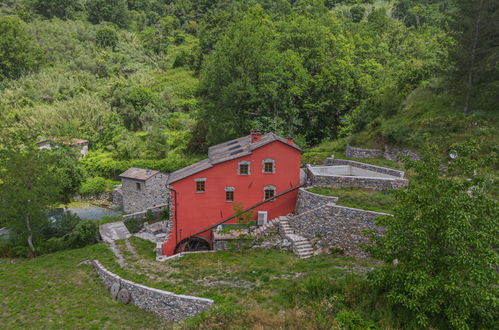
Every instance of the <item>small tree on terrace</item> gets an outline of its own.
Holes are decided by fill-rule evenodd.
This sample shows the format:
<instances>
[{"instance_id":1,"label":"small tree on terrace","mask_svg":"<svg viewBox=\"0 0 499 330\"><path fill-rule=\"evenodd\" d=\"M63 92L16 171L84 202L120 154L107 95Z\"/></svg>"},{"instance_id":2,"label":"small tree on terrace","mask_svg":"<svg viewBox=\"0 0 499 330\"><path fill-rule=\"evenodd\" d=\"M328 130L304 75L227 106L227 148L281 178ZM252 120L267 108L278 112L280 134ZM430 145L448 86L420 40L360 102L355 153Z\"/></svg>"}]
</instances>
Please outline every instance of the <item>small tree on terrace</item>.
<instances>
[{"instance_id":1,"label":"small tree on terrace","mask_svg":"<svg viewBox=\"0 0 499 330\"><path fill-rule=\"evenodd\" d=\"M410 162L408 166L416 172L406 190L399 192L400 205L393 216L380 219L378 224L387 227L386 236L373 238L376 245L368 248L374 257L386 261L388 265L380 267L369 274L370 282L382 290L394 305L401 306L415 314L415 327L441 326L461 329L474 328L494 328L493 324L498 321L498 251L499 208L497 201L492 198L489 189L494 183L480 172L487 162L496 160L495 154L480 158L474 143L467 143L454 148L457 159L442 167L436 149L428 147L420 161Z\"/></svg>"}]
</instances>

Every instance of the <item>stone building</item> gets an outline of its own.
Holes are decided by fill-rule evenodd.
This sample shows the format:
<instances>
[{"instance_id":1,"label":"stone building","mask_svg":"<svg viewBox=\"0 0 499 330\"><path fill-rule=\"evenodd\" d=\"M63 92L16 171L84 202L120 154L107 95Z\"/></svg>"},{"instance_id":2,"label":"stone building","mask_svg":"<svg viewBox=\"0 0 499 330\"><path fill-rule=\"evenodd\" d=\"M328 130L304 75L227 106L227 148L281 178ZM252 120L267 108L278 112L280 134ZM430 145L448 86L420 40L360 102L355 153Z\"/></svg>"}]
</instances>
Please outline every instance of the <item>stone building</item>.
<instances>
[{"instance_id":1,"label":"stone building","mask_svg":"<svg viewBox=\"0 0 499 330\"><path fill-rule=\"evenodd\" d=\"M162 205L167 203L169 195L167 187L168 174L162 173L159 171L132 167L120 175L122 182L120 189L122 201L123 211L127 213L132 213L144 211L147 209Z\"/></svg>"}]
</instances>

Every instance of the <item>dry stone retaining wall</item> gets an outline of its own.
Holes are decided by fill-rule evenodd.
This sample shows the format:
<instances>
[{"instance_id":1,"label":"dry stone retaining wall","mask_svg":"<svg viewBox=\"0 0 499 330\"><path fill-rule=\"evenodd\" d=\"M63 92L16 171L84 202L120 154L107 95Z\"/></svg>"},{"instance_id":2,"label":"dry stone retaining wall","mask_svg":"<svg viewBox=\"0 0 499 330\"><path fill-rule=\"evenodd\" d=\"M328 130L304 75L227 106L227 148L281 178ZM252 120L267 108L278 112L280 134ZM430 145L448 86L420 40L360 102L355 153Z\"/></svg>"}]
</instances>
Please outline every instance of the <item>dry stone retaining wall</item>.
<instances>
[{"instance_id":1,"label":"dry stone retaining wall","mask_svg":"<svg viewBox=\"0 0 499 330\"><path fill-rule=\"evenodd\" d=\"M320 206L325 205L330 203L334 204L338 201L338 197L321 195L308 191L304 188L300 188L298 194L296 207L295 212L298 214L314 209Z\"/></svg>"},{"instance_id":2,"label":"dry stone retaining wall","mask_svg":"<svg viewBox=\"0 0 499 330\"><path fill-rule=\"evenodd\" d=\"M383 151L379 149L365 149L348 146L347 147L345 152L345 156L349 158L383 158Z\"/></svg>"},{"instance_id":3,"label":"dry stone retaining wall","mask_svg":"<svg viewBox=\"0 0 499 330\"><path fill-rule=\"evenodd\" d=\"M329 204L331 205L321 206L315 209L296 216L289 219L289 222L294 229L309 240L314 243L316 249L321 248L335 247L341 249L346 255L358 257L368 257L367 253L360 248L359 244L370 244L368 237L362 232L365 230L374 230L377 235L382 235L384 231L383 227L376 226L374 219L379 216L385 216L389 214L357 209Z\"/></svg>"},{"instance_id":4,"label":"dry stone retaining wall","mask_svg":"<svg viewBox=\"0 0 499 330\"><path fill-rule=\"evenodd\" d=\"M324 165L329 166L349 165L350 166L368 170L397 177L403 178L405 174L405 171L396 170L389 168L368 164L350 160L339 159L333 158L327 158L324 163Z\"/></svg>"},{"instance_id":5,"label":"dry stone retaining wall","mask_svg":"<svg viewBox=\"0 0 499 330\"><path fill-rule=\"evenodd\" d=\"M117 275L112 273L105 268L96 260L86 262L93 265L102 281L111 292L113 297L117 295L119 300L125 303L131 303L146 311L154 313L161 317L171 321L178 322L198 314L213 304L213 300L204 298L175 294L170 292L152 288L126 280Z\"/></svg>"},{"instance_id":6,"label":"dry stone retaining wall","mask_svg":"<svg viewBox=\"0 0 499 330\"><path fill-rule=\"evenodd\" d=\"M383 157L388 160L395 161L399 161L401 160L401 156L407 157L412 160L419 160L420 156L418 152L413 151L392 146L385 145L385 150L383 154Z\"/></svg>"},{"instance_id":7,"label":"dry stone retaining wall","mask_svg":"<svg viewBox=\"0 0 499 330\"><path fill-rule=\"evenodd\" d=\"M345 156L349 158L384 158L388 160L395 161L400 161L401 156L408 157L413 160L419 160L420 156L418 152L413 151L393 146L385 145L384 150L378 149L366 149L347 146L345 153Z\"/></svg>"}]
</instances>

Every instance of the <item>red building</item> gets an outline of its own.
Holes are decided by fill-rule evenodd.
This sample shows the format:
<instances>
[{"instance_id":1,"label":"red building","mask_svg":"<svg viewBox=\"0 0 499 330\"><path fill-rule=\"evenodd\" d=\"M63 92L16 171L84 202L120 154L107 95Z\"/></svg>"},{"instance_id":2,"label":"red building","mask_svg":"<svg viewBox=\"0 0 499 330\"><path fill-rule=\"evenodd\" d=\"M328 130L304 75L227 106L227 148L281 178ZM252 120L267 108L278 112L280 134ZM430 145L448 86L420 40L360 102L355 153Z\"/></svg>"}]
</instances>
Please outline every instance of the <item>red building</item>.
<instances>
[{"instance_id":1,"label":"red building","mask_svg":"<svg viewBox=\"0 0 499 330\"><path fill-rule=\"evenodd\" d=\"M286 139L271 133L263 135L258 131L251 131L250 135L210 147L208 151L208 158L170 174L168 182L171 193L171 216L173 227L168 240L163 244L162 255L171 255L184 250L186 244L204 245L204 248L212 248L212 231L220 222L229 223L237 223L236 219L231 218L234 214L233 203L242 203L244 208L253 207L254 219L260 211L266 211L268 220L293 212L296 204L297 190L300 184L300 160L301 150L290 138Z\"/></svg>"}]
</instances>

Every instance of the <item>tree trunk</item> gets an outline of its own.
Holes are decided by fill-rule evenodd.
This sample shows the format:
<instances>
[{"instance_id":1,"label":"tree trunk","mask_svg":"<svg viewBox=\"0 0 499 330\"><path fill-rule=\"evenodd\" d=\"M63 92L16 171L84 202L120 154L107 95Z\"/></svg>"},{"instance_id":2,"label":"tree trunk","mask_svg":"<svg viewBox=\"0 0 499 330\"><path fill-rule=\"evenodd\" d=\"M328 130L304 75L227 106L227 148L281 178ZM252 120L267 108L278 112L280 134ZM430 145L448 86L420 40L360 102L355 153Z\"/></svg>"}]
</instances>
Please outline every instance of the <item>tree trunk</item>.
<instances>
[{"instance_id":1,"label":"tree trunk","mask_svg":"<svg viewBox=\"0 0 499 330\"><path fill-rule=\"evenodd\" d=\"M472 86L473 82L473 72L475 64L476 51L478 44L479 27L481 19L481 13L483 5L483 0L481 0L480 3L475 23L472 40L472 45L470 63L468 74L466 89L465 103L464 108L464 113L467 114L469 110L469 105L471 97Z\"/></svg>"},{"instance_id":2,"label":"tree trunk","mask_svg":"<svg viewBox=\"0 0 499 330\"><path fill-rule=\"evenodd\" d=\"M25 220L24 218L26 229L28 233L27 241L33 255L34 256L36 256L36 252L32 241L32 236L33 238L29 217L28 215L25 215Z\"/></svg>"}]
</instances>

